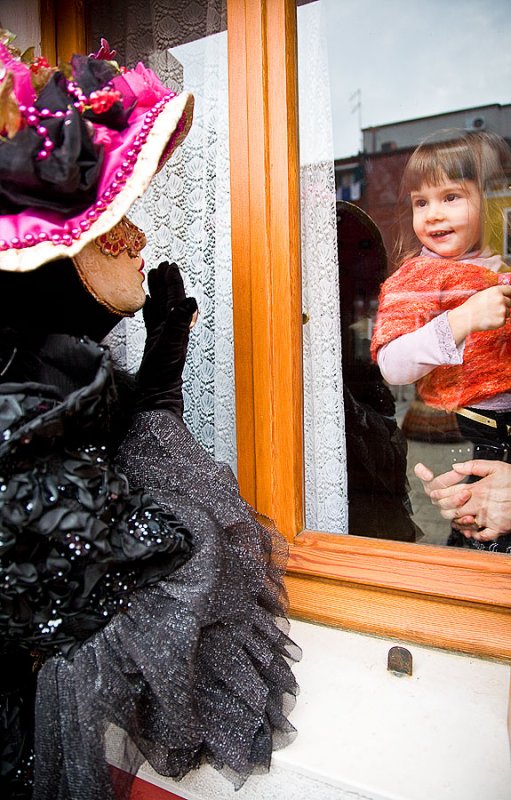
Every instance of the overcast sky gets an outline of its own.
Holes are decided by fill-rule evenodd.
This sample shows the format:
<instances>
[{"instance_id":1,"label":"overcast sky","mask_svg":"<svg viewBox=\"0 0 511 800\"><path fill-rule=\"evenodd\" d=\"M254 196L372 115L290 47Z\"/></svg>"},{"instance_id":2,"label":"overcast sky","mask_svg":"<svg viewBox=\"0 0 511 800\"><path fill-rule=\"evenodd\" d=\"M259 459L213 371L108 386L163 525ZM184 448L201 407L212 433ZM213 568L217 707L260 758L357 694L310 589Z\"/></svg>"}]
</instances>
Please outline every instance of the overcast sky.
<instances>
[{"instance_id":1,"label":"overcast sky","mask_svg":"<svg viewBox=\"0 0 511 800\"><path fill-rule=\"evenodd\" d=\"M323 7L323 20L327 46L332 104L334 154L336 158L356 153L360 145L359 111L351 112L356 100L349 99L358 89L361 93L361 122L364 127L493 103L511 103L511 0L319 0Z\"/></svg>"}]
</instances>

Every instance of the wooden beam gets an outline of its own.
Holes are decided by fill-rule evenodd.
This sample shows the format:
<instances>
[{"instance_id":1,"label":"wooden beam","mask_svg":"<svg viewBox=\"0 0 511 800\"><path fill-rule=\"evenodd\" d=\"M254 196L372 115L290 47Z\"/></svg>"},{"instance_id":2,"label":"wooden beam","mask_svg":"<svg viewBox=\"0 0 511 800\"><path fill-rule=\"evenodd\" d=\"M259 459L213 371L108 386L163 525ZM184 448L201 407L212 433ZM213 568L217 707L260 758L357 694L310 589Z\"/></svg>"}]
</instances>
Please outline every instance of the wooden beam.
<instances>
[{"instance_id":1,"label":"wooden beam","mask_svg":"<svg viewBox=\"0 0 511 800\"><path fill-rule=\"evenodd\" d=\"M330 625L471 654L477 656L511 660L511 559L503 554L465 552L457 549L345 536L337 536L306 531L296 539L291 549L286 583L290 597L290 608L293 615Z\"/></svg>"},{"instance_id":2,"label":"wooden beam","mask_svg":"<svg viewBox=\"0 0 511 800\"><path fill-rule=\"evenodd\" d=\"M286 581L290 602L290 614L296 617L336 627L454 651L482 657L488 657L511 662L511 616L509 607L470 603L433 598L429 595L381 589L364 584L335 580L328 581L303 575L288 574Z\"/></svg>"},{"instance_id":3,"label":"wooden beam","mask_svg":"<svg viewBox=\"0 0 511 800\"><path fill-rule=\"evenodd\" d=\"M56 31L55 8L55 4L54 0L40 0L40 7L41 47L41 53L47 60L50 65L57 65L57 60Z\"/></svg>"},{"instance_id":4,"label":"wooden beam","mask_svg":"<svg viewBox=\"0 0 511 800\"><path fill-rule=\"evenodd\" d=\"M242 493L261 513L271 517L290 540L303 528L303 417L299 208L299 170L297 136L296 45L296 4L287 0L228 0L229 90L233 281L238 451L238 477ZM284 418L288 421L284 426L275 422Z\"/></svg>"},{"instance_id":5,"label":"wooden beam","mask_svg":"<svg viewBox=\"0 0 511 800\"><path fill-rule=\"evenodd\" d=\"M57 0L56 24L57 36L57 63L70 61L72 55L76 53L84 54L86 47L85 24L84 9L83 0Z\"/></svg>"}]
</instances>

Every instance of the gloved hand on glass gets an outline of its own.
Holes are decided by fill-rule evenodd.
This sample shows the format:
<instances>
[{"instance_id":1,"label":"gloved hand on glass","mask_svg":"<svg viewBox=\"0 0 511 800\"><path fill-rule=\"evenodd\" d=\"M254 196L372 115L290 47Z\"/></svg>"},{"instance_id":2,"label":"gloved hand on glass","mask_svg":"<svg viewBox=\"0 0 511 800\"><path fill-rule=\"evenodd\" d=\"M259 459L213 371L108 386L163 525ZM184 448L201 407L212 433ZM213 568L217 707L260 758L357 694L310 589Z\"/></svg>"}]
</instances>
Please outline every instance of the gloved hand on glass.
<instances>
[{"instance_id":1,"label":"gloved hand on glass","mask_svg":"<svg viewBox=\"0 0 511 800\"><path fill-rule=\"evenodd\" d=\"M147 333L145 348L137 377L137 410L167 409L181 417L183 413L182 375L186 358L189 334L197 318L198 310L195 298L186 298L182 278L177 265L164 262L148 273L148 284L149 294L143 309L143 315Z\"/></svg>"}]
</instances>

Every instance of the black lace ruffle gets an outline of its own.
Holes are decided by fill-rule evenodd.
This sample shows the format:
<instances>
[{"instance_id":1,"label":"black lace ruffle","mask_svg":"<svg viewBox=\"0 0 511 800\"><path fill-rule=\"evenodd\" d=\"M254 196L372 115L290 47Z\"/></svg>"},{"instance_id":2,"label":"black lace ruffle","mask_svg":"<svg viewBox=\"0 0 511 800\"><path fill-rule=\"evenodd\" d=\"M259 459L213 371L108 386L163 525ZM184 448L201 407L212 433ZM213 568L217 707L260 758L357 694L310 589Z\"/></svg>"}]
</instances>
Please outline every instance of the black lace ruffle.
<instances>
[{"instance_id":1,"label":"black lace ruffle","mask_svg":"<svg viewBox=\"0 0 511 800\"><path fill-rule=\"evenodd\" d=\"M170 514L162 512L150 498L142 493L130 493L126 479L107 462L103 448L91 446L71 451L63 450L57 457L37 459L30 470L3 476L0 486L0 631L3 642L18 642L47 654L59 650L69 658L80 643L104 625L117 609L129 604L128 596L136 589L169 574L185 561L191 550L191 534Z\"/></svg>"},{"instance_id":2,"label":"black lace ruffle","mask_svg":"<svg viewBox=\"0 0 511 800\"><path fill-rule=\"evenodd\" d=\"M144 492L132 492L124 475L111 463L105 446L99 443L108 427L115 401L109 352L91 342L50 336L37 351L37 371L44 380L55 376L62 357L73 365L66 379L77 387L64 397L58 385L32 381L26 384L6 383L0 386L0 633L4 649L18 643L45 656L59 651L70 658L80 643L104 625L118 609L129 606L129 595L136 589L162 578L184 563L191 553L191 534L172 514L163 511Z\"/></svg>"}]
</instances>

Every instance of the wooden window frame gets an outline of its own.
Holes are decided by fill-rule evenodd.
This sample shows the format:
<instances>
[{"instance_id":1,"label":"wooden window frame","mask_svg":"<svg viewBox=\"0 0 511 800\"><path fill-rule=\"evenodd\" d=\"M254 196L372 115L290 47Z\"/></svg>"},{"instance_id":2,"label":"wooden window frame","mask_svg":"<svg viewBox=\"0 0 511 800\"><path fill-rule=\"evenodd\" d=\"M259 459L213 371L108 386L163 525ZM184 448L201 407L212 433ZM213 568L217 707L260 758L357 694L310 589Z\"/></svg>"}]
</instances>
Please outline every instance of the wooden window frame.
<instances>
[{"instance_id":1,"label":"wooden window frame","mask_svg":"<svg viewBox=\"0 0 511 800\"><path fill-rule=\"evenodd\" d=\"M291 543L287 581L292 615L353 630L504 660L511 660L511 558L498 554L458 552L447 548L332 535L304 530L302 331L297 111L296 0L227 0L233 276L238 457L240 490L258 511L272 518ZM76 0L41 0L43 52L56 62L84 49L83 3Z\"/></svg>"},{"instance_id":2,"label":"wooden window frame","mask_svg":"<svg viewBox=\"0 0 511 800\"><path fill-rule=\"evenodd\" d=\"M303 424L301 327L302 323L299 218L299 170L297 128L296 0L227 0L228 20L229 94L235 354L239 483L243 494L259 511L272 518L291 543L287 580L292 615L353 630L504 660L511 660L511 559L505 555L463 552L439 547L326 534L303 530Z\"/></svg>"},{"instance_id":3,"label":"wooden window frame","mask_svg":"<svg viewBox=\"0 0 511 800\"><path fill-rule=\"evenodd\" d=\"M84 53L86 45L85 40L85 29L84 0L40 0L41 51L50 64L58 64L62 62L68 62L74 53Z\"/></svg>"}]
</instances>

